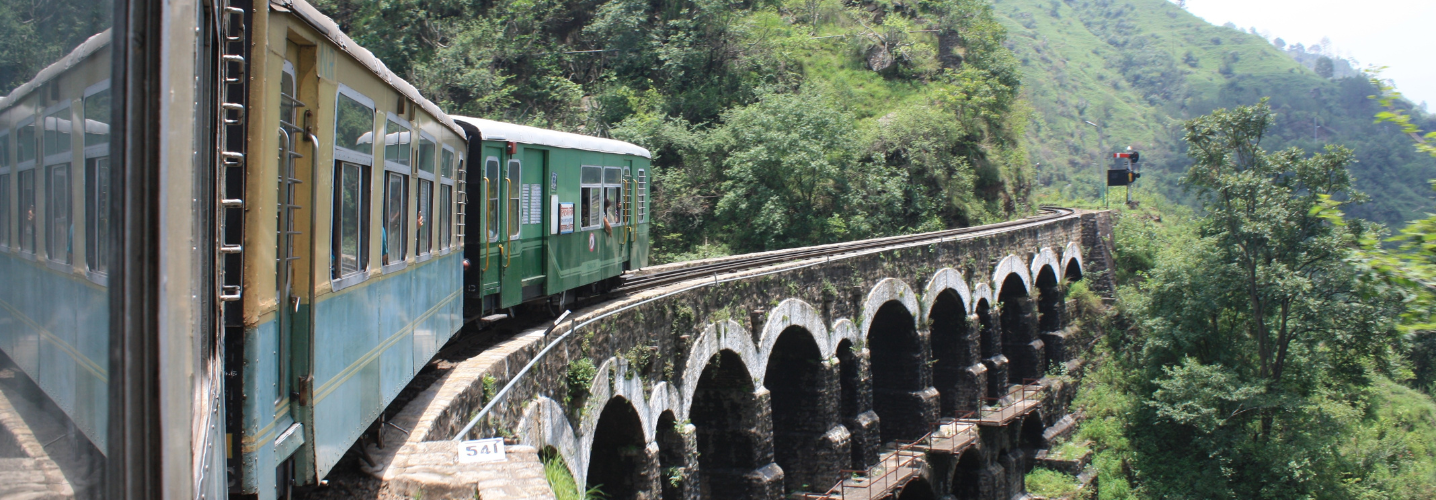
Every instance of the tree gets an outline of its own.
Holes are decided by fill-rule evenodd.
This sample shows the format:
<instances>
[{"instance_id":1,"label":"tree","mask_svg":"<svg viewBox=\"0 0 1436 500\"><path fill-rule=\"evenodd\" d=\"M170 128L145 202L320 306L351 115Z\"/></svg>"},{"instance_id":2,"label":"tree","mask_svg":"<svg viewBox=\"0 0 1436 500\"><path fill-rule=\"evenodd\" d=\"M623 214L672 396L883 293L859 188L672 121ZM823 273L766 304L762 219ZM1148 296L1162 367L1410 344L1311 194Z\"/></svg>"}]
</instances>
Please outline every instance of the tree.
<instances>
[{"instance_id":1,"label":"tree","mask_svg":"<svg viewBox=\"0 0 1436 500\"><path fill-rule=\"evenodd\" d=\"M1329 57L1323 56L1317 59L1314 69L1318 75L1324 78L1331 78L1334 74L1334 65L1332 60Z\"/></svg>"},{"instance_id":2,"label":"tree","mask_svg":"<svg viewBox=\"0 0 1436 500\"><path fill-rule=\"evenodd\" d=\"M1351 243L1367 233L1364 224L1332 224L1318 212L1323 203L1354 204L1364 197L1352 189L1351 151L1336 145L1310 157L1297 148L1268 153L1259 146L1274 116L1264 100L1257 105L1218 110L1185 123L1185 137L1194 163L1184 181L1205 209L1192 242L1174 242L1150 276L1141 308L1148 334L1143 361L1153 382L1147 403L1154 429L1162 443L1190 442L1154 452L1173 455L1171 474L1183 478L1198 496L1295 497L1318 489L1337 442L1321 430L1335 421L1330 409L1365 383L1371 371L1387 370L1390 349L1397 341L1392 323L1397 304L1349 261Z\"/></svg>"}]
</instances>

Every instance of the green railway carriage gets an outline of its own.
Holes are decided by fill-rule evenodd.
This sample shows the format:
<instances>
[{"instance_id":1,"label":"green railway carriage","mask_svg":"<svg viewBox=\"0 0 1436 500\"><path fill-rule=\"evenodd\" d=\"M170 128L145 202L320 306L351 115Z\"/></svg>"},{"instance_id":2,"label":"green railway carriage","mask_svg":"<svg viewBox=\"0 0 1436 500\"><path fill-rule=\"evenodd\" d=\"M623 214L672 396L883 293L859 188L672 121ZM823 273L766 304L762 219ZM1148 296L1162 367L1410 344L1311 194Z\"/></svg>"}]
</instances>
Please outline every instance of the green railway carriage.
<instances>
[{"instance_id":1,"label":"green railway carriage","mask_svg":"<svg viewBox=\"0 0 1436 500\"><path fill-rule=\"evenodd\" d=\"M473 318L524 303L547 301L556 313L583 294L608 290L622 272L646 266L649 248L649 185L652 178L649 150L626 142L474 118L453 117L469 136L467 192L472 214L467 222L471 234L464 252L469 264L464 276L466 317Z\"/></svg>"}]
</instances>

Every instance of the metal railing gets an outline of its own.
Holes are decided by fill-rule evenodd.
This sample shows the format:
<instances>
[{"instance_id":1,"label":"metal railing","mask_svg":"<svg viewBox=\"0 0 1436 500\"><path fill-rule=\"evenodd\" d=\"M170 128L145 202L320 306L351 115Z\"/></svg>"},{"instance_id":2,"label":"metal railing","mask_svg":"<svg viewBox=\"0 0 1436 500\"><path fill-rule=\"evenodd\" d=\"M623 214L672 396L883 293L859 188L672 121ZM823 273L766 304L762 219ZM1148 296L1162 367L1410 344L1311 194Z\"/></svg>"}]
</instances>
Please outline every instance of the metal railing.
<instances>
[{"instance_id":1,"label":"metal railing","mask_svg":"<svg viewBox=\"0 0 1436 500\"><path fill-rule=\"evenodd\" d=\"M1040 399L1045 390L1039 379L1024 379L1022 384L1011 389L1005 397L1001 398L984 397L980 398L983 403L972 421L983 423L1004 423L1030 410ZM984 404L989 402L993 404Z\"/></svg>"}]
</instances>

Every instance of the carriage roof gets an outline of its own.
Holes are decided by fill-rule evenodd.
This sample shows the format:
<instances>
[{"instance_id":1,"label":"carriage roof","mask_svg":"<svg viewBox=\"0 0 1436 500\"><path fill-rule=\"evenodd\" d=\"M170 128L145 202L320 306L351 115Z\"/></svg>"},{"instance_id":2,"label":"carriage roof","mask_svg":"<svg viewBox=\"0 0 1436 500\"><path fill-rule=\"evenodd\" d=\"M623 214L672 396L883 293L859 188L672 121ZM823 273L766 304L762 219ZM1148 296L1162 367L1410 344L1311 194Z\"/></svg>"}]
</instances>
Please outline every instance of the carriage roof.
<instances>
[{"instance_id":1,"label":"carriage roof","mask_svg":"<svg viewBox=\"0 0 1436 500\"><path fill-rule=\"evenodd\" d=\"M482 140L499 141L511 141L523 143L615 154L623 154L651 158L650 152L644 148L624 141L551 130L484 119L460 116L452 116L456 122L465 123L479 129Z\"/></svg>"}]
</instances>

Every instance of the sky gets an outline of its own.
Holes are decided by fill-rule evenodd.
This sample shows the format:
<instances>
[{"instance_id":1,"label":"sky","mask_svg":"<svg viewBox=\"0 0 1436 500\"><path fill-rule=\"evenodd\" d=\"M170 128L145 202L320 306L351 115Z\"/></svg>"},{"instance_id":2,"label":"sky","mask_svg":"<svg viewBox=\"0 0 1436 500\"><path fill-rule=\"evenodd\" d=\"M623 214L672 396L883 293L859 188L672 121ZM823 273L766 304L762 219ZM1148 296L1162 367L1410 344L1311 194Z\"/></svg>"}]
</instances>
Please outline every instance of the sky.
<instances>
[{"instance_id":1,"label":"sky","mask_svg":"<svg viewBox=\"0 0 1436 500\"><path fill-rule=\"evenodd\" d=\"M1394 80L1398 90L1414 103L1428 102L1429 109L1436 110L1436 43L1432 42L1431 30L1436 29L1436 0L1186 0L1186 10L1217 26L1230 22L1245 30L1254 27L1273 38L1280 37L1289 44L1303 43L1308 46L1319 43L1323 37L1329 37L1338 55L1357 60L1362 68L1373 65L1389 67L1382 73L1384 77Z\"/></svg>"}]
</instances>

